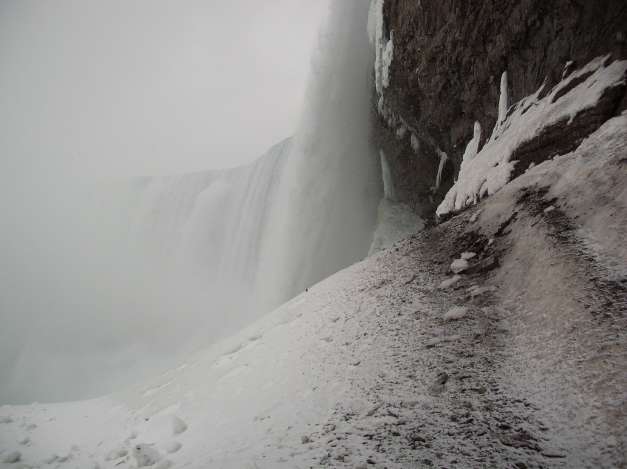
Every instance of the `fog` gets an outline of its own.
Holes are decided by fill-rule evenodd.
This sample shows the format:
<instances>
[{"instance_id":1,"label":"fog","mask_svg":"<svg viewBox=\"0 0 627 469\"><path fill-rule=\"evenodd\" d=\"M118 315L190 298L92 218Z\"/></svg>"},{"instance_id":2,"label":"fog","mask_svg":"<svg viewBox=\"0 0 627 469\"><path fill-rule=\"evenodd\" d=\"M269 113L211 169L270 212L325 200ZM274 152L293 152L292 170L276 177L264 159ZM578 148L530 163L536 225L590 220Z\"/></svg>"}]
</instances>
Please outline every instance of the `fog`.
<instances>
[{"instance_id":1,"label":"fog","mask_svg":"<svg viewBox=\"0 0 627 469\"><path fill-rule=\"evenodd\" d=\"M165 366L176 358L175 351L194 348L188 330L205 315L208 288L192 288L190 278L172 285L172 276L157 270L165 266L163 259L146 264L147 254L137 255L138 240L130 235L134 215L130 206L135 194L124 181L133 176L177 174L202 169L233 167L256 159L271 145L295 132L320 24L326 13L326 1L291 0L255 1L100 1L62 0L51 2L6 0L0 3L0 204L2 219L0 234L0 403L71 399L100 394ZM173 307L182 296L187 301Z\"/></svg>"},{"instance_id":2,"label":"fog","mask_svg":"<svg viewBox=\"0 0 627 469\"><path fill-rule=\"evenodd\" d=\"M123 175L159 175L233 166L254 160L262 151L295 131L317 31L327 8L327 0L231 0L191 0L179 3L173 0L59 0L52 2L33 0L3 0L0 5L0 150L3 171L77 171L102 178Z\"/></svg>"},{"instance_id":3,"label":"fog","mask_svg":"<svg viewBox=\"0 0 627 469\"><path fill-rule=\"evenodd\" d=\"M318 38L317 30L327 10L324 2L278 0L271 2L62 2L6 2L1 5L0 64L8 73L0 75L0 89L7 105L0 110L2 167L0 193L3 227L0 233L0 403L70 400L100 395L129 385L178 362L183 357L233 331L332 272L364 257L369 249L382 190L377 156L368 143L371 54L366 37L366 9L348 25L334 24ZM294 136L255 161L268 147L294 132ZM333 10L354 9L352 2L333 2ZM331 18L352 17L344 12Z\"/></svg>"}]
</instances>

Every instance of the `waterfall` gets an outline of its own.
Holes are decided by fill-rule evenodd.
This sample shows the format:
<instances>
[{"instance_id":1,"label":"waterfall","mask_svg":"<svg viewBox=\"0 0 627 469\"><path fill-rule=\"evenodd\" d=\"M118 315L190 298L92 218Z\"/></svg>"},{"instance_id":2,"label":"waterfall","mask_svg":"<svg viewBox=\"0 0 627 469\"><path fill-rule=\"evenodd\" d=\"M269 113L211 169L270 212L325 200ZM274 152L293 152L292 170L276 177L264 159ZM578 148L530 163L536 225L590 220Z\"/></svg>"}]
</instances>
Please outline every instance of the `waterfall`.
<instances>
[{"instance_id":1,"label":"waterfall","mask_svg":"<svg viewBox=\"0 0 627 469\"><path fill-rule=\"evenodd\" d=\"M233 301L225 301L238 323L265 312L332 273L366 256L372 239L382 187L379 163L376 152L369 143L372 52L368 44L366 27L368 6L357 0L333 3L329 24L321 36L321 44L313 65L313 75L308 87L304 112L296 136L277 145L252 165L225 171L217 171L144 181L136 208L133 237L138 246L153 246L147 254L148 261L167 255L179 269L178 276L187 276L192 272L195 283L201 280L202 287L237 293Z\"/></svg>"},{"instance_id":2,"label":"waterfall","mask_svg":"<svg viewBox=\"0 0 627 469\"><path fill-rule=\"evenodd\" d=\"M2 232L4 281L0 288L3 324L10 324L10 317L30 318L26 322L38 326L27 331L0 330L1 401L74 399L106 393L173 364L184 354L201 348L238 329L327 276L367 256L377 218L377 206L383 193L378 154L369 142L373 52L367 38L368 3L361 0L332 1L328 25L322 34L307 90L303 113L295 135L273 147L253 164L236 168L99 185L69 175L21 189L3 200L22 200L21 208L13 204L6 229Z\"/></svg>"},{"instance_id":3,"label":"waterfall","mask_svg":"<svg viewBox=\"0 0 627 469\"><path fill-rule=\"evenodd\" d=\"M311 80L308 87L304 112L280 184L280 194L271 216L273 231L264 237L265 246L260 287L264 292L262 303L274 304L310 286L315 282L367 255L376 223L377 207L383 191L378 153L370 143L370 129L373 51L367 40L368 3L358 0L332 1L327 29L323 32L318 53L314 60ZM273 268L279 262L280 268Z\"/></svg>"}]
</instances>

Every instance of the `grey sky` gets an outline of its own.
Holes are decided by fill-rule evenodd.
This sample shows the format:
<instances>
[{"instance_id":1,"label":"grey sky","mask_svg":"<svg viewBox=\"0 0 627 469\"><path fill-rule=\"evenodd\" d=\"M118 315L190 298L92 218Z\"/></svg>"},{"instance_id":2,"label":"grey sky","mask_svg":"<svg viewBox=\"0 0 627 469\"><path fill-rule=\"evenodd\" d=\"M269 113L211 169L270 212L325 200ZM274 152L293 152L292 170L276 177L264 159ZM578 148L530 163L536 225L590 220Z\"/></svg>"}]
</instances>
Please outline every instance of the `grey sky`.
<instances>
[{"instance_id":1,"label":"grey sky","mask_svg":"<svg viewBox=\"0 0 627 469\"><path fill-rule=\"evenodd\" d=\"M164 174L236 165L249 161L295 130L309 68L311 52L317 41L317 31L327 7L328 0L54 0L1 0L0 5L0 171L13 177L70 172L101 177Z\"/></svg>"}]
</instances>

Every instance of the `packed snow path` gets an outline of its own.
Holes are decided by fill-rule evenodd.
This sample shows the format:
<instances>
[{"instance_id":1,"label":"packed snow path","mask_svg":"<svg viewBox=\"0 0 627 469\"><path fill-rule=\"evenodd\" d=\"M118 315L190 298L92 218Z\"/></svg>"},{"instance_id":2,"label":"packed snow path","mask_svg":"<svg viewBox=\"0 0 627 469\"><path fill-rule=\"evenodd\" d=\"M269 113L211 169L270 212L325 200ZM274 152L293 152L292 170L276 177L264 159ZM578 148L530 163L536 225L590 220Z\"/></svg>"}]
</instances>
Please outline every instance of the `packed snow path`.
<instances>
[{"instance_id":1,"label":"packed snow path","mask_svg":"<svg viewBox=\"0 0 627 469\"><path fill-rule=\"evenodd\" d=\"M85 402L0 408L0 463L3 467L76 468L187 467L191 468L426 467L624 467L627 429L627 328L625 323L627 254L623 241L627 232L626 172L627 115L610 120L573 153L539 165L469 211L396 245L319 283L241 333L197 355L171 372L128 392Z\"/></svg>"}]
</instances>

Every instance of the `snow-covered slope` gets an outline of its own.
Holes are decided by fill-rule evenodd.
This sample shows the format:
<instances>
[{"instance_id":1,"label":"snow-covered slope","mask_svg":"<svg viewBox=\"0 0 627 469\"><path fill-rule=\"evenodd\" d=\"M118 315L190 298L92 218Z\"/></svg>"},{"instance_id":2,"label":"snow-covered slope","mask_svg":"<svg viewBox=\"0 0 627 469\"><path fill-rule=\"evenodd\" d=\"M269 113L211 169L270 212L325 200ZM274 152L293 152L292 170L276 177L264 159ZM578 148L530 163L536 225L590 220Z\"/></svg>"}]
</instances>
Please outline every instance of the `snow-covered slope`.
<instances>
[{"instance_id":1,"label":"snow-covered slope","mask_svg":"<svg viewBox=\"0 0 627 469\"><path fill-rule=\"evenodd\" d=\"M624 163L627 145L627 115L609 120L572 153L538 165L474 208L326 279L237 334L186 360L170 371L135 388L86 402L0 407L0 458L4 467L113 468L138 467L141 462L156 467L224 468L387 467L617 467L625 463L627 424L624 396L627 339L624 314L627 298L624 286L627 260L623 239L627 231ZM466 259L459 276L449 282L451 260Z\"/></svg>"}]
</instances>

